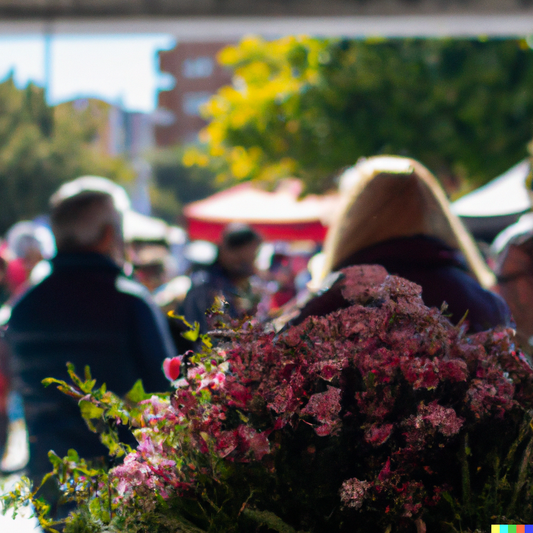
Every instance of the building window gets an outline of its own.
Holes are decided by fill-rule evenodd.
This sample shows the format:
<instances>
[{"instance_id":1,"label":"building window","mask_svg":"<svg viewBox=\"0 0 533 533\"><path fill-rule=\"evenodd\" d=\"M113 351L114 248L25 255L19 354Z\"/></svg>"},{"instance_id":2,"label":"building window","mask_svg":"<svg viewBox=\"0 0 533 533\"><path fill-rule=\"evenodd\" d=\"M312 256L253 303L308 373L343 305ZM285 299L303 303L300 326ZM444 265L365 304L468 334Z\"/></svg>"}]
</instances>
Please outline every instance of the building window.
<instances>
[{"instance_id":1,"label":"building window","mask_svg":"<svg viewBox=\"0 0 533 533\"><path fill-rule=\"evenodd\" d=\"M186 78L205 78L209 77L213 74L214 68L214 60L210 57L197 57L199 58L189 59L191 58L185 60L182 65L182 75Z\"/></svg>"},{"instance_id":2,"label":"building window","mask_svg":"<svg viewBox=\"0 0 533 533\"><path fill-rule=\"evenodd\" d=\"M211 93L204 91L199 92L194 92L184 93L182 103L183 112L187 115L194 116L200 116L200 108L203 104L207 102L212 95Z\"/></svg>"}]
</instances>

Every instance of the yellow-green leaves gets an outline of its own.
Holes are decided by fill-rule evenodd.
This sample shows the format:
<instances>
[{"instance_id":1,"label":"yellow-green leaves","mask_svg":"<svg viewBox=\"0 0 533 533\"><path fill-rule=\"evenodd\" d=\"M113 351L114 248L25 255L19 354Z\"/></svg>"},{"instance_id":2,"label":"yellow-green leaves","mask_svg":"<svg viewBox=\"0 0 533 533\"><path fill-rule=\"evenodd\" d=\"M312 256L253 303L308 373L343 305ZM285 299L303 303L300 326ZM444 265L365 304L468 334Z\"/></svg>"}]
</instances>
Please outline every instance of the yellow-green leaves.
<instances>
[{"instance_id":1,"label":"yellow-green leaves","mask_svg":"<svg viewBox=\"0 0 533 533\"><path fill-rule=\"evenodd\" d=\"M96 429L92 421L95 419L100 419L104 413L104 409L95 405L91 402L86 400L81 400L79 403L80 411L87 424L92 431L96 433Z\"/></svg>"},{"instance_id":2,"label":"yellow-green leaves","mask_svg":"<svg viewBox=\"0 0 533 533\"><path fill-rule=\"evenodd\" d=\"M464 178L473 183L482 183L503 171L526 155L526 145L531 136L529 117L533 116L533 52L519 40L494 41L427 39L377 39L357 40L321 39L305 36L290 36L271 42L252 36L219 52L219 62L234 73L233 84L222 88L202 109L209 123L199 136L203 146L187 149L182 160L185 165L209 168L216 174L219 182L253 180L275 183L280 178L295 176L303 179L309 192L319 192L331 187L340 170L354 164L360 157L384 153L406 154L419 159L444 180L455 183Z\"/></svg>"}]
</instances>

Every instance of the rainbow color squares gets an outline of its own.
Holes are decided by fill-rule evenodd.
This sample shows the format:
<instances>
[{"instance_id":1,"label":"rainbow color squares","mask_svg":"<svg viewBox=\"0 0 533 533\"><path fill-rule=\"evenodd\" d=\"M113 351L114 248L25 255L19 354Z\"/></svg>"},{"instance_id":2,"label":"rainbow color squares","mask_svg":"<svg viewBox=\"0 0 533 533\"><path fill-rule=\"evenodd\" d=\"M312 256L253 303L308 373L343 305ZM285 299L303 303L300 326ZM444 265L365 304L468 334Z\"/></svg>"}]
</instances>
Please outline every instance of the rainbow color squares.
<instances>
[{"instance_id":1,"label":"rainbow color squares","mask_svg":"<svg viewBox=\"0 0 533 533\"><path fill-rule=\"evenodd\" d=\"M491 525L491 533L533 533L533 525Z\"/></svg>"}]
</instances>

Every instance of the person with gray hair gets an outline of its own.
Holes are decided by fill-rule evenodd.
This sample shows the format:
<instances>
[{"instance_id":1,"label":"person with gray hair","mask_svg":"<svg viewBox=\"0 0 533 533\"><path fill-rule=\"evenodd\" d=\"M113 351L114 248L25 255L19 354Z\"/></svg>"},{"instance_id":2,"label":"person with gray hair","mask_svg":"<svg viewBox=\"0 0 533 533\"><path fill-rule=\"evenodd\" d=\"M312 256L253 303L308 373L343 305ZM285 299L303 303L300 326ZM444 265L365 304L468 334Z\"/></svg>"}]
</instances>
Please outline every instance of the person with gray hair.
<instances>
[{"instance_id":1,"label":"person with gray hair","mask_svg":"<svg viewBox=\"0 0 533 533\"><path fill-rule=\"evenodd\" d=\"M114 206L113 199L108 193L100 191L83 191L73 196L58 200L52 199L51 227L55 237L58 250L74 253L88 251L94 251L108 255L119 264L123 262L124 246L122 235L122 215Z\"/></svg>"},{"instance_id":2,"label":"person with gray hair","mask_svg":"<svg viewBox=\"0 0 533 533\"><path fill-rule=\"evenodd\" d=\"M122 276L123 246L120 212L115 207L112 195L103 191L83 190L66 197L52 197L51 223L57 246L58 253L51 261L51 274L26 293L14 307L8 325L8 339L13 350L15 387L23 396L30 443L29 477L37 483L49 469L48 451L52 449L60 456L65 456L70 448L76 449L82 457L93 458L105 455L105 450L95 434L90 433L81 417L76 402L53 387L43 388L42 379L49 377L69 380L65 363L72 362L80 373L88 364L97 383L105 382L108 389L120 395L125 394L141 377L146 390L152 392L165 390L169 386L161 368L164 359L176 354L165 319L143 286Z\"/></svg>"},{"instance_id":3,"label":"person with gray hair","mask_svg":"<svg viewBox=\"0 0 533 533\"><path fill-rule=\"evenodd\" d=\"M496 291L505 299L510 308L516 324L516 337L517 343L522 351L530 356L533 356L533 213L527 213L520 218L518 222L508 227L497 236L492 246L492 252L496 259L495 268L497 279Z\"/></svg>"}]
</instances>

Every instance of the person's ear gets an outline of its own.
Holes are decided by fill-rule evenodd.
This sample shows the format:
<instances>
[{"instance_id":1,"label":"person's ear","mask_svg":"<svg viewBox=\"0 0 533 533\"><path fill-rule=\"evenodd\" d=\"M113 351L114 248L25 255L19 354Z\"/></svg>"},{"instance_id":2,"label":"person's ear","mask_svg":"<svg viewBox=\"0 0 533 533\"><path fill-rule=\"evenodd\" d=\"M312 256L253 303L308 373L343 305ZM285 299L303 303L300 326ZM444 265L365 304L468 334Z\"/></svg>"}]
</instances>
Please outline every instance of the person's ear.
<instances>
[{"instance_id":1,"label":"person's ear","mask_svg":"<svg viewBox=\"0 0 533 533\"><path fill-rule=\"evenodd\" d=\"M97 251L103 254L108 254L112 251L115 239L115 230L111 224L107 224L103 227L101 237L98 243L96 252Z\"/></svg>"}]
</instances>

